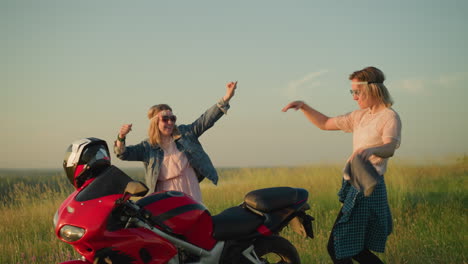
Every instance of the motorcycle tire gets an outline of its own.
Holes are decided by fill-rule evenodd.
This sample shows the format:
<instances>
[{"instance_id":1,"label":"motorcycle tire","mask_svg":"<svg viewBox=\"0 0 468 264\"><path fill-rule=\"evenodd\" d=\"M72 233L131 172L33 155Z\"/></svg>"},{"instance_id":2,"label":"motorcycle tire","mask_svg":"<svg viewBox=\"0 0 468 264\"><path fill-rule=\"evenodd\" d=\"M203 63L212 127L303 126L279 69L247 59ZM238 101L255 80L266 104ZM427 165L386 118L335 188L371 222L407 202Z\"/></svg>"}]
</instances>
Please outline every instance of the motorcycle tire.
<instances>
[{"instance_id":1,"label":"motorcycle tire","mask_svg":"<svg viewBox=\"0 0 468 264\"><path fill-rule=\"evenodd\" d=\"M258 258L266 264L270 264L274 263L281 264L300 264L300 258L298 253L295 247L286 239L280 236L272 236L268 237L264 237L257 239L254 243L254 250Z\"/></svg>"}]
</instances>

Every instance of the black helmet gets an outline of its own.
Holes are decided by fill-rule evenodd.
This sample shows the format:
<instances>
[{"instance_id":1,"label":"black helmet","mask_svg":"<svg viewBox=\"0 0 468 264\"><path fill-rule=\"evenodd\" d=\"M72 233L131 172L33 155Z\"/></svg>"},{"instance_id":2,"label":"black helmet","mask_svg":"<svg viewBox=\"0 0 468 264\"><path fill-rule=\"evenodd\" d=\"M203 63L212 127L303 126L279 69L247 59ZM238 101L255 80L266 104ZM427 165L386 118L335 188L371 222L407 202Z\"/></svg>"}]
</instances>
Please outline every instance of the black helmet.
<instances>
[{"instance_id":1,"label":"black helmet","mask_svg":"<svg viewBox=\"0 0 468 264\"><path fill-rule=\"evenodd\" d=\"M91 137L89 138L81 139L74 142L69 146L65 154L63 165L67 177L76 188L80 188L86 180L96 174L95 172L100 172L101 170L111 165L109 151L106 141L100 139Z\"/></svg>"}]
</instances>

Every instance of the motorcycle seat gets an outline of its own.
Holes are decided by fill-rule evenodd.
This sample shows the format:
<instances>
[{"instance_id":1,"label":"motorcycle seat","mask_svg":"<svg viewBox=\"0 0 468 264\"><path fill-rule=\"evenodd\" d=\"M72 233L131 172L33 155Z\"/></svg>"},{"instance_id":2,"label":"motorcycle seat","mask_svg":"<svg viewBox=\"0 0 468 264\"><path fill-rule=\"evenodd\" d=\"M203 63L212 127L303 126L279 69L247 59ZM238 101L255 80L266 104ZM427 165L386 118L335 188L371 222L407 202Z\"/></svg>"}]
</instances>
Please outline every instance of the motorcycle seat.
<instances>
[{"instance_id":1,"label":"motorcycle seat","mask_svg":"<svg viewBox=\"0 0 468 264\"><path fill-rule=\"evenodd\" d=\"M287 207L301 202L302 201L307 200L308 196L307 190L301 188L281 187L274 187L272 188L268 188L256 190L250 192L246 195L244 200L246 205L258 211L265 213L269 213L273 211Z\"/></svg>"},{"instance_id":2,"label":"motorcycle seat","mask_svg":"<svg viewBox=\"0 0 468 264\"><path fill-rule=\"evenodd\" d=\"M263 221L262 217L244 208L240 207L233 207L223 211L219 214L212 217L214 228L214 232L213 237L217 240L221 240L221 241L233 239L238 239L249 235L253 233L256 229Z\"/></svg>"}]
</instances>

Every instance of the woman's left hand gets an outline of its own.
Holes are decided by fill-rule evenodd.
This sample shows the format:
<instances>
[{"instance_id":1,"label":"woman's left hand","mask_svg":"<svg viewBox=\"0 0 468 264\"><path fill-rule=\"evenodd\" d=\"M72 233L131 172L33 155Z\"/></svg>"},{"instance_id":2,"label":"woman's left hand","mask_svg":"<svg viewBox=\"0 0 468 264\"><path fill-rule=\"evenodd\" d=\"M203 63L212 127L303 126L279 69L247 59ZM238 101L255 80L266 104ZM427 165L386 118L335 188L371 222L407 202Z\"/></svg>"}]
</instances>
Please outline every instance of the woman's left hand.
<instances>
[{"instance_id":1,"label":"woman's left hand","mask_svg":"<svg viewBox=\"0 0 468 264\"><path fill-rule=\"evenodd\" d=\"M235 82L229 82L226 86L227 89L226 94L223 98L223 100L227 103L233 97L235 93L235 89L237 88L237 81Z\"/></svg>"}]
</instances>

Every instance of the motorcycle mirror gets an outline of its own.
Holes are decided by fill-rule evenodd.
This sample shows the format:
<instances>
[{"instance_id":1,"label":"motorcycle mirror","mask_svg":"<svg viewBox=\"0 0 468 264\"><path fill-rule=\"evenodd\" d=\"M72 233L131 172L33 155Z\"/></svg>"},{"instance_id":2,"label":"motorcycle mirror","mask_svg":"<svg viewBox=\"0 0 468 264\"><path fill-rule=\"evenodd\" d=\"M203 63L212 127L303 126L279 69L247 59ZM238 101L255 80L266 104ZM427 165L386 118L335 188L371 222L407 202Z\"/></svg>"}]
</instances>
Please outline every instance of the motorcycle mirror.
<instances>
[{"instance_id":1,"label":"motorcycle mirror","mask_svg":"<svg viewBox=\"0 0 468 264\"><path fill-rule=\"evenodd\" d=\"M128 183L125 189L125 193L132 194L130 195L137 196L142 196L146 195L149 190L147 186L141 182L139 181L133 181Z\"/></svg>"}]
</instances>

